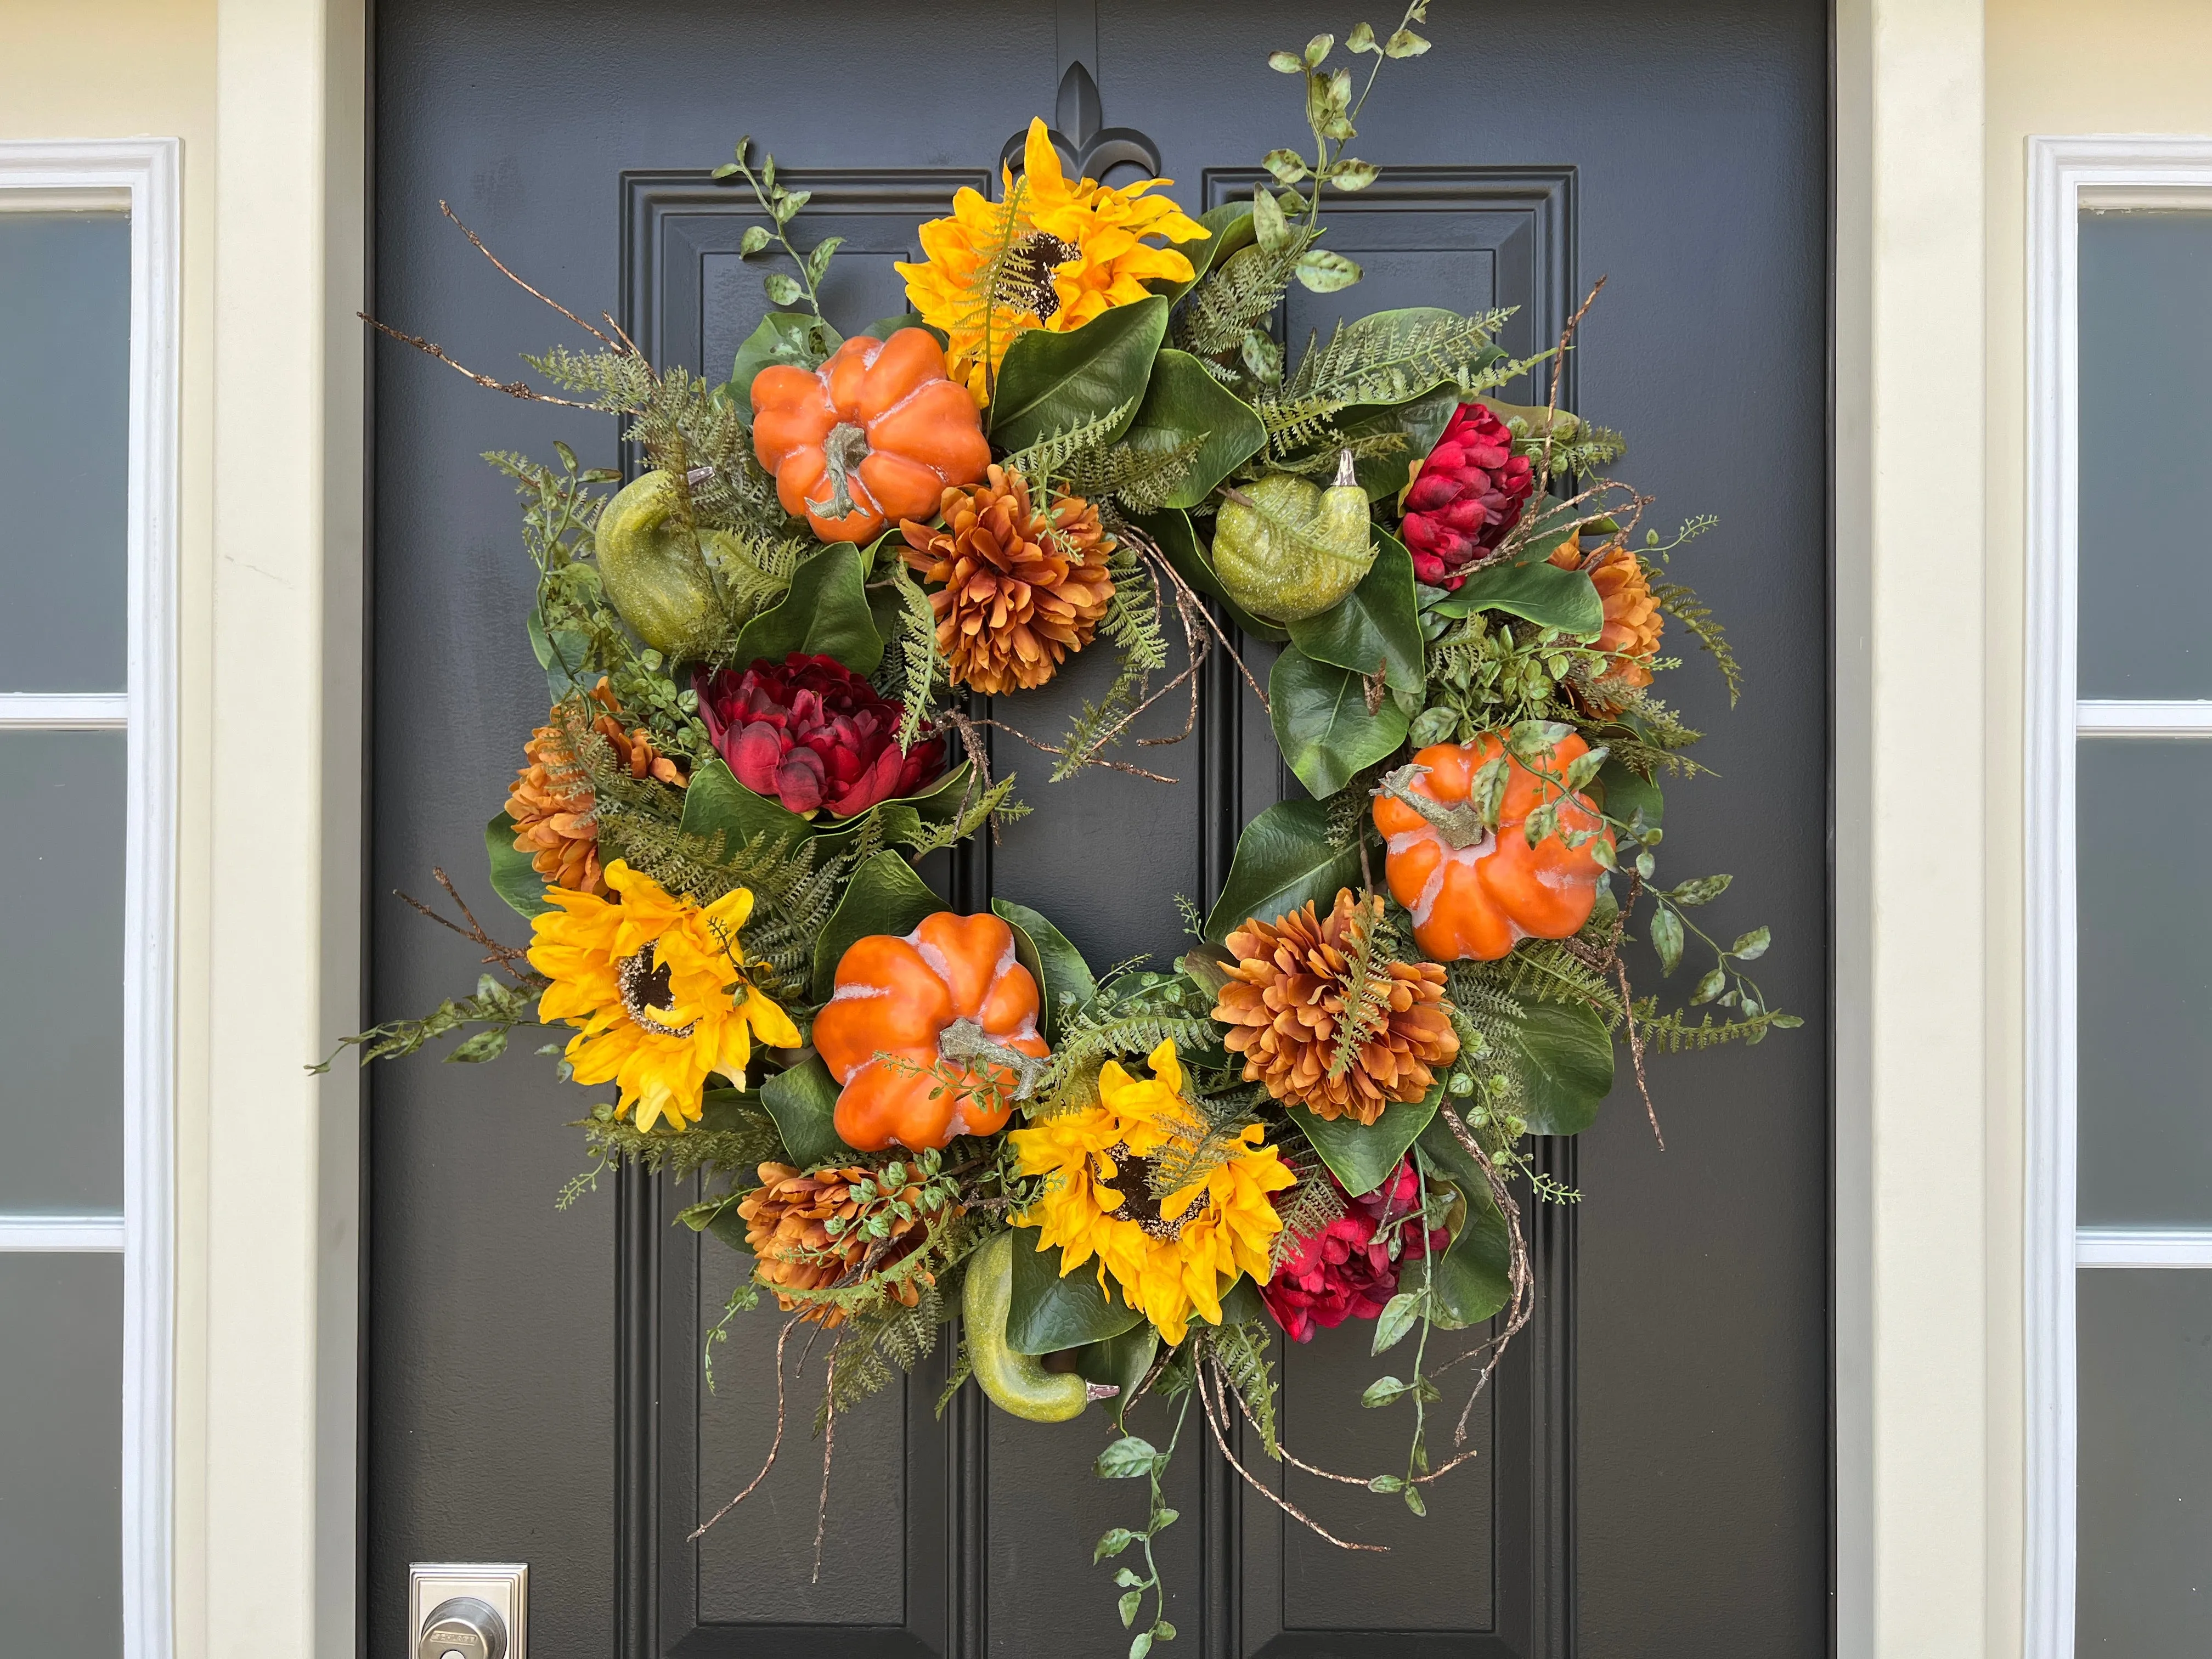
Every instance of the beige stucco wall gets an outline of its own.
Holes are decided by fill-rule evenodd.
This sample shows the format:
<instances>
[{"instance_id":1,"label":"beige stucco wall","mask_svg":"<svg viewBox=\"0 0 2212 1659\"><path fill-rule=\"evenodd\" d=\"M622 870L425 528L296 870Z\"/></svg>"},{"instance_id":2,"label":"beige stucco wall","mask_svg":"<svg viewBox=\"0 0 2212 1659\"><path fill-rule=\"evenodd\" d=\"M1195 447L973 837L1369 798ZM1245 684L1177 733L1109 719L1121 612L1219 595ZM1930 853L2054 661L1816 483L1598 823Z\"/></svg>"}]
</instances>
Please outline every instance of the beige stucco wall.
<instances>
[{"instance_id":1,"label":"beige stucco wall","mask_svg":"<svg viewBox=\"0 0 2212 1659\"><path fill-rule=\"evenodd\" d=\"M2087 8L2069 0L1989 0L1986 9L1986 537L1987 794L1990 808L1987 957L1990 989L1988 1125L1990 1262L1991 1652L2019 1652L2024 1463L2021 1239L2023 1176L2023 850L2020 826L2023 800L2022 690L2030 666L2025 662L2027 141L2031 135L2120 134L2212 135L2212 9L2206 0L2100 0Z\"/></svg>"},{"instance_id":2,"label":"beige stucco wall","mask_svg":"<svg viewBox=\"0 0 2212 1659\"><path fill-rule=\"evenodd\" d=\"M180 683L179 908L177 1267L177 1508L182 1516L204 1509L207 1299L205 1174L208 1144L208 1024L205 963L209 927L211 629L215 585L212 521L215 139L216 125L216 0L0 0L0 139L174 137L182 139L182 408L179 675ZM186 1632L204 1628L204 1528L185 1524L177 1532L177 1625ZM195 1659L205 1650L189 1639L181 1652Z\"/></svg>"}]
</instances>

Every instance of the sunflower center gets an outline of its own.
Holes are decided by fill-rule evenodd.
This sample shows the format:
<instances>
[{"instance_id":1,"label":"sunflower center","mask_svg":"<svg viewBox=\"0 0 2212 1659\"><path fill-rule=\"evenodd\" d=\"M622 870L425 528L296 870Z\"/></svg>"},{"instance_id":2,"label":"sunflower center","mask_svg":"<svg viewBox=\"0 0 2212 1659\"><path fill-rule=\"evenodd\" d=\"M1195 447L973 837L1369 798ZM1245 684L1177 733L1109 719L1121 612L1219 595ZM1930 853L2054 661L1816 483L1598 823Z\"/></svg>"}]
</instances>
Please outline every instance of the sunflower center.
<instances>
[{"instance_id":1,"label":"sunflower center","mask_svg":"<svg viewBox=\"0 0 2212 1659\"><path fill-rule=\"evenodd\" d=\"M1136 1223L1149 1237L1165 1241L1174 1240L1211 1206L1211 1194L1202 1193L1178 1220L1170 1221L1162 1215L1160 1199L1154 1194L1151 1179L1155 1159L1131 1156L1126 1142L1118 1142L1103 1155L1115 1165L1110 1189L1121 1194L1121 1203L1112 1213ZM1102 1182L1108 1181L1102 1160L1095 1172Z\"/></svg>"},{"instance_id":2,"label":"sunflower center","mask_svg":"<svg viewBox=\"0 0 2212 1659\"><path fill-rule=\"evenodd\" d=\"M1054 234L1039 230L1016 242L1009 250L994 288L994 297L1004 305L1031 312L1042 320L1048 320L1059 309L1060 301L1052 278L1058 265L1077 258L1081 249Z\"/></svg>"},{"instance_id":3,"label":"sunflower center","mask_svg":"<svg viewBox=\"0 0 2212 1659\"><path fill-rule=\"evenodd\" d=\"M656 1011L666 1012L674 1003L669 964L657 962L655 948L649 944L641 951L621 960L617 966L618 988L625 1012L635 1024L653 1034L679 1038L689 1037L696 1028L696 1021L676 1027L656 1017Z\"/></svg>"}]
</instances>

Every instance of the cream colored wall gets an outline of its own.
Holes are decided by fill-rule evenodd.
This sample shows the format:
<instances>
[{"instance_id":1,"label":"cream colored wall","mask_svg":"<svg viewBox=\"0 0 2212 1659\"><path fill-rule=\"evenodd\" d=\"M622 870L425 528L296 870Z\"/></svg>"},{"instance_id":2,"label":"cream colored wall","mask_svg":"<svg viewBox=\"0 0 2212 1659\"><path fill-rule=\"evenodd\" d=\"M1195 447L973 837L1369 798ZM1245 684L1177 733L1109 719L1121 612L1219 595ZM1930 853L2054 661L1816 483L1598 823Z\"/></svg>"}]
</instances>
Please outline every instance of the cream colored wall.
<instances>
[{"instance_id":1,"label":"cream colored wall","mask_svg":"<svg viewBox=\"0 0 2212 1659\"><path fill-rule=\"evenodd\" d=\"M177 1626L183 1633L204 1629L204 1530L191 1522L204 1508L207 1279L205 1179L209 1110L209 1025L205 971L210 921L205 875L210 861L211 628L215 587L211 512L216 0L0 0L0 139L177 137L182 140L183 229L179 588L180 789L177 1237ZM180 1654L196 1659L205 1650L189 1634Z\"/></svg>"},{"instance_id":2,"label":"cream colored wall","mask_svg":"<svg viewBox=\"0 0 2212 1659\"><path fill-rule=\"evenodd\" d=\"M2022 805L2026 524L2026 143L2029 136L2107 133L2212 135L2212 3L2191 0L1987 0L1985 25L1986 291L1986 793L1990 806L1987 947L1990 998L1988 1099L1991 1652L2020 1651L2025 1462L2021 1308L2024 1040Z\"/></svg>"}]
</instances>

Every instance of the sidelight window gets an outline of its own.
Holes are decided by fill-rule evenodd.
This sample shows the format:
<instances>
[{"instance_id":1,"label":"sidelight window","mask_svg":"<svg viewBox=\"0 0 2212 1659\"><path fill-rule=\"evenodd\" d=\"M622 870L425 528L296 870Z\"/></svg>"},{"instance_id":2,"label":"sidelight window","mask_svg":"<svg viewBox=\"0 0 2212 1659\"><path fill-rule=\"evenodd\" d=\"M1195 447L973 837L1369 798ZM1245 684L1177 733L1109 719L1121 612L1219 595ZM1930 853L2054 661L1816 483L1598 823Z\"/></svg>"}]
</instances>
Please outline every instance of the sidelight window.
<instances>
[{"instance_id":1,"label":"sidelight window","mask_svg":"<svg viewBox=\"0 0 2212 1659\"><path fill-rule=\"evenodd\" d=\"M160 140L124 144L0 144L0 1621L11 1651L153 1659L169 1651L170 1266L173 693L170 677L175 146Z\"/></svg>"},{"instance_id":2,"label":"sidelight window","mask_svg":"<svg viewBox=\"0 0 2212 1659\"><path fill-rule=\"evenodd\" d=\"M2212 877L2201 833L2212 811L2212 563L2204 552L2203 457L2212 452L2212 144L2113 139L2038 141L2032 262L2030 775L2027 802L2031 1079L2028 1196L2031 1463L2030 1653L2039 1658L2212 1651L2212 1420L2203 1407L2212 1395L2212 968L2202 943L2212 923Z\"/></svg>"}]
</instances>

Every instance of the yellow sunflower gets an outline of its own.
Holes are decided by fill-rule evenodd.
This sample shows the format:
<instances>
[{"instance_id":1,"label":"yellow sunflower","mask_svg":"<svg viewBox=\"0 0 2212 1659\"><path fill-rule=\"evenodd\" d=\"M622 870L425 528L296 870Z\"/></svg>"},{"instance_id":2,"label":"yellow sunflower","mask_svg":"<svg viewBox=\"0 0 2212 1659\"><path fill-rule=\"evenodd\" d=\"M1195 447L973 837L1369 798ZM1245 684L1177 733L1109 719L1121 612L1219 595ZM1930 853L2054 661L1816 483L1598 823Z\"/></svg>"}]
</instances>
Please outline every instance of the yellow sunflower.
<instances>
[{"instance_id":1,"label":"yellow sunflower","mask_svg":"<svg viewBox=\"0 0 2212 1659\"><path fill-rule=\"evenodd\" d=\"M1024 175L1018 180L1006 169L1003 201L994 204L970 187L956 193L951 216L922 223L918 231L926 262L895 265L907 281L909 302L927 323L946 334L948 375L966 383L980 404L987 404L999 365L1012 339L1030 328L1071 331L1111 307L1148 297L1148 280L1186 281L1194 267L1182 253L1145 241L1154 235L1176 243L1206 238L1212 234L1170 199L1145 194L1172 180L1146 179L1126 187L1109 187L1086 178L1069 184L1042 119L1033 119L1026 141Z\"/></svg>"},{"instance_id":2,"label":"yellow sunflower","mask_svg":"<svg viewBox=\"0 0 2212 1659\"><path fill-rule=\"evenodd\" d=\"M603 879L619 902L579 891L550 888L544 896L557 908L537 917L529 961L553 981L541 996L538 1018L579 1026L565 1051L576 1082L588 1085L613 1080L620 1085L620 1109L647 1131L664 1118L678 1131L701 1118L706 1079L718 1072L742 1087L754 1037L774 1048L797 1048L802 1040L788 1014L750 982L738 936L754 905L750 892L738 888L705 908L669 894L650 878L617 860L605 866Z\"/></svg>"},{"instance_id":3,"label":"yellow sunflower","mask_svg":"<svg viewBox=\"0 0 2212 1659\"><path fill-rule=\"evenodd\" d=\"M1151 1079L1137 1079L1110 1060L1099 1072L1099 1104L1012 1133L1022 1174L1048 1176L1041 1198L1015 1224L1039 1229L1038 1249L1061 1246L1063 1277L1097 1255L1102 1289L1109 1275L1171 1346L1182 1341L1192 1314L1218 1324L1221 1293L1243 1272L1265 1283L1271 1271L1269 1242L1282 1224L1267 1194L1295 1184L1259 1125L1249 1126L1199 1178L1156 1198L1149 1182L1157 1167L1194 1151L1205 1133L1201 1116L1182 1096L1182 1073L1172 1041L1150 1055Z\"/></svg>"}]
</instances>

